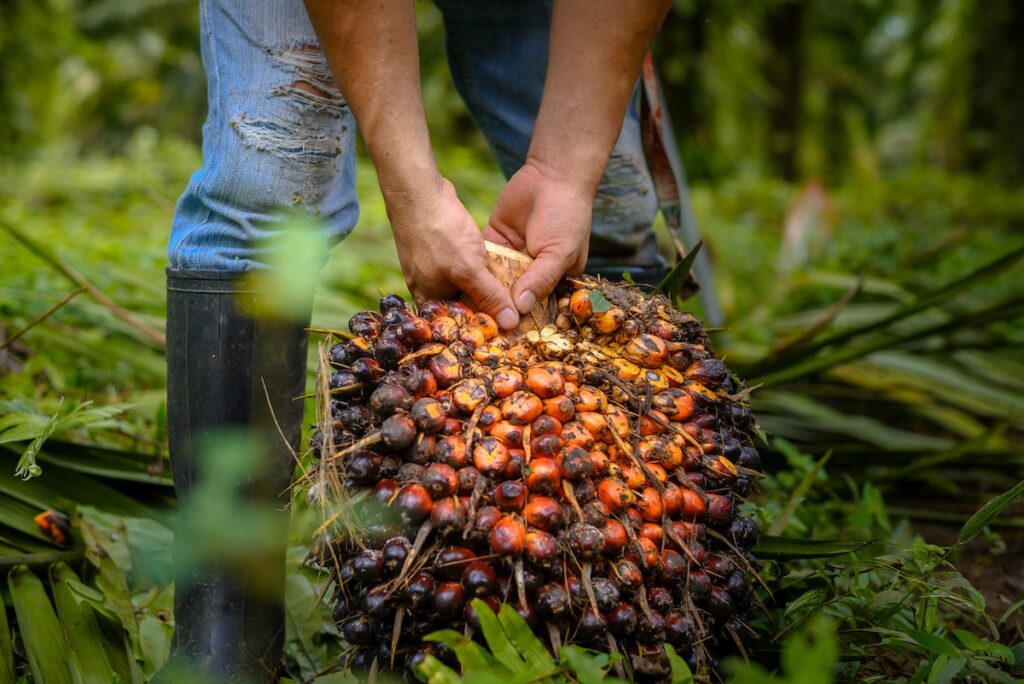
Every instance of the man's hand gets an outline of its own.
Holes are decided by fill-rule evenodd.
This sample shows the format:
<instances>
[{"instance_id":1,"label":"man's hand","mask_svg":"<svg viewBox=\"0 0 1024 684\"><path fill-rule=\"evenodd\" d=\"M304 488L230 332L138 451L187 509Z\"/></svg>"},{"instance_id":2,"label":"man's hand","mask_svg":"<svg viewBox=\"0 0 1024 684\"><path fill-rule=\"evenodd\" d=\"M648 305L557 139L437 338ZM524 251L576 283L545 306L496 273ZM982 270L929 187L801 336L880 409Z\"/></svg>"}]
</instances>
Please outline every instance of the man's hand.
<instances>
[{"instance_id":1,"label":"man's hand","mask_svg":"<svg viewBox=\"0 0 1024 684\"><path fill-rule=\"evenodd\" d=\"M478 309L492 315L502 329L512 329L518 322L518 316L509 293L487 269L483 237L475 221L457 197L454 187L447 179L438 178L439 185L420 197L386 194L385 198L401 265L409 289L418 302L428 299L448 297L459 291L466 293Z\"/></svg>"},{"instance_id":2,"label":"man's hand","mask_svg":"<svg viewBox=\"0 0 1024 684\"><path fill-rule=\"evenodd\" d=\"M564 274L580 274L586 264L595 188L591 184L569 181L543 169L541 165L528 160L518 172L511 177L498 199L484 234L486 239L526 252L536 259L513 287L512 297L519 311L525 314L550 294Z\"/></svg>"}]
</instances>

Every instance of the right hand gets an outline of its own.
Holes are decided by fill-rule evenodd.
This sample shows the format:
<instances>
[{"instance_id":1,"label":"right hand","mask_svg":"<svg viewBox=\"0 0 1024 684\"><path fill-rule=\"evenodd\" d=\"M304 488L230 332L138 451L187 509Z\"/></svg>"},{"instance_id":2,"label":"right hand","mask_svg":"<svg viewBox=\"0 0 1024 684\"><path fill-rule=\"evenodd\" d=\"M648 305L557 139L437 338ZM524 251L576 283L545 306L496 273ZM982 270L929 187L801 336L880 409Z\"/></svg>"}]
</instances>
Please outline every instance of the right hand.
<instances>
[{"instance_id":1,"label":"right hand","mask_svg":"<svg viewBox=\"0 0 1024 684\"><path fill-rule=\"evenodd\" d=\"M503 330L517 326L519 317L510 293L487 269L483 236L475 221L458 198L454 186L446 179L438 177L438 185L429 192L415 194L385 193L388 216L391 222L399 258L406 282L415 300L421 302L427 299L452 297L458 291L465 292L478 309L491 315Z\"/></svg>"},{"instance_id":2,"label":"right hand","mask_svg":"<svg viewBox=\"0 0 1024 684\"><path fill-rule=\"evenodd\" d=\"M512 294L519 311L525 314L551 293L564 275L582 273L587 260L594 194L594 186L562 177L529 159L509 180L498 199L484 235L489 240L529 253L535 260L514 285Z\"/></svg>"}]
</instances>

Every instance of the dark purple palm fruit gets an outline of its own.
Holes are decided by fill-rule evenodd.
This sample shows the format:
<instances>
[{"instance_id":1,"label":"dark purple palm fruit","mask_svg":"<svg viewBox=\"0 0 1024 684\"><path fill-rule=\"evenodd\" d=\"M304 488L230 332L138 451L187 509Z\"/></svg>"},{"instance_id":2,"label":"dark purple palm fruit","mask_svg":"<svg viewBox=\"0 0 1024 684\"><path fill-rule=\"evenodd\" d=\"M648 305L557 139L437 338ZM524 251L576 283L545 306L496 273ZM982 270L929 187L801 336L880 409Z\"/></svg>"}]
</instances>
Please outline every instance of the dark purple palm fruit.
<instances>
[{"instance_id":1,"label":"dark purple palm fruit","mask_svg":"<svg viewBox=\"0 0 1024 684\"><path fill-rule=\"evenodd\" d=\"M467 599L464 589L460 582L445 582L437 586L434 595L434 608L436 612L442 619L453 622L462 618Z\"/></svg>"},{"instance_id":2,"label":"dark purple palm fruit","mask_svg":"<svg viewBox=\"0 0 1024 684\"><path fill-rule=\"evenodd\" d=\"M385 572L390 576L396 575L403 566L408 556L411 549L411 543L408 538L399 536L390 539L385 542L381 550Z\"/></svg>"},{"instance_id":3,"label":"dark purple palm fruit","mask_svg":"<svg viewBox=\"0 0 1024 684\"><path fill-rule=\"evenodd\" d=\"M376 337L380 329L382 317L377 313L369 311L356 312L349 320L348 325L349 330L355 335L369 339Z\"/></svg>"},{"instance_id":4,"label":"dark purple palm fruit","mask_svg":"<svg viewBox=\"0 0 1024 684\"><path fill-rule=\"evenodd\" d=\"M369 399L368 406L378 419L385 419L400 410L408 410L412 404L411 396L403 387L395 383L383 383L374 390Z\"/></svg>"},{"instance_id":5,"label":"dark purple palm fruit","mask_svg":"<svg viewBox=\"0 0 1024 684\"><path fill-rule=\"evenodd\" d=\"M379 301L379 308L382 313L386 313L391 310L396 308L406 310L408 309L406 301L399 294L390 293L381 297Z\"/></svg>"},{"instance_id":6,"label":"dark purple palm fruit","mask_svg":"<svg viewBox=\"0 0 1024 684\"><path fill-rule=\"evenodd\" d=\"M623 637L632 636L637 628L638 620L638 610L630 603L625 601L621 601L605 614L608 627L611 633L618 637Z\"/></svg>"},{"instance_id":7,"label":"dark purple palm fruit","mask_svg":"<svg viewBox=\"0 0 1024 684\"><path fill-rule=\"evenodd\" d=\"M570 599L565 587L556 583L547 583L539 589L535 600L537 611L544 620L559 621L566 619L570 613Z\"/></svg>"},{"instance_id":8,"label":"dark purple palm fruit","mask_svg":"<svg viewBox=\"0 0 1024 684\"><path fill-rule=\"evenodd\" d=\"M413 575L409 580L405 588L405 602L414 610L419 610L422 606L432 603L435 590L435 581L429 572L422 571Z\"/></svg>"}]
</instances>

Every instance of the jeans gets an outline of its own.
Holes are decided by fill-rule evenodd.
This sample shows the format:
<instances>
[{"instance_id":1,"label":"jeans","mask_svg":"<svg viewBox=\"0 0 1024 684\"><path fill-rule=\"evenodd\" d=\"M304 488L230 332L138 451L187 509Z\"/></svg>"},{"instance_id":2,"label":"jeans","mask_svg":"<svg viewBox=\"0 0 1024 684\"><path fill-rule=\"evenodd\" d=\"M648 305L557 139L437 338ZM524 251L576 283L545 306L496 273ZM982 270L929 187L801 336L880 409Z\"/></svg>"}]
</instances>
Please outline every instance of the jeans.
<instances>
[{"instance_id":1,"label":"jeans","mask_svg":"<svg viewBox=\"0 0 1024 684\"><path fill-rule=\"evenodd\" d=\"M177 205L167 250L172 269L248 271L266 264L265 244L282 226L282 207L312 214L324 221L324 254L353 230L360 214L355 188L355 120L336 85L316 38L301 0L200 0L201 50L208 81L208 117L203 128L203 166L192 177ZM452 79L507 177L516 171L525 159L541 97L546 69L551 9L549 0L436 0L444 18ZM641 144L638 97L635 91L594 202L589 266L661 264L652 227L658 203Z\"/></svg>"}]
</instances>

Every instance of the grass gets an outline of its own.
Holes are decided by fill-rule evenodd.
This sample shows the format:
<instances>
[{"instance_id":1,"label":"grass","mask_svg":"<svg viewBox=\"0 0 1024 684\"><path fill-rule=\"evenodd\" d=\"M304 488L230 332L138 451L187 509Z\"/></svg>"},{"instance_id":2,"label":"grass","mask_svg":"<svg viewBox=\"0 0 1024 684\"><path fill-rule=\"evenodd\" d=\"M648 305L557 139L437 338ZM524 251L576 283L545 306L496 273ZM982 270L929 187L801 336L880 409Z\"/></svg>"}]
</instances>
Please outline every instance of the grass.
<instances>
[{"instance_id":1,"label":"grass","mask_svg":"<svg viewBox=\"0 0 1024 684\"><path fill-rule=\"evenodd\" d=\"M727 663L737 681L822 681L950 681L970 676L986 681L1013 681L1024 661L1021 590L974 586L966 579L982 559L1009 574L1014 553L1021 553L1022 512L1011 503L966 540L956 535L974 511L1024 478L1024 401L1020 261L987 268L1024 242L1024 193L924 171L875 186L847 187L828 192L747 178L693 192L729 324L715 335L719 350L742 376L765 384L753 393L756 413L771 436L765 452L768 477L752 507L764 527L791 541L766 566L762 634L753 664ZM164 244L176 195L199 160L196 147L140 133L117 159L67 159L58 149L27 162L0 164L0 220L14 226L130 314L129 320L87 292L66 299L82 286L0 232L0 339L39 322L0 353L0 559L18 560L10 585L54 597L56 613L80 610L85 586L99 589L97 627L73 636L85 655L72 667L96 666L95 639L113 639L123 629L131 659L108 663L126 679L145 680L165 658L170 634L167 543L175 514L164 460L163 351L146 329L162 332ZM362 164L358 180L363 215L356 233L334 250L319 280L313 326L336 327L385 292L405 290L372 169ZM323 578L299 566L315 522L298 506L293 521L286 662L294 680L311 681L334 663L343 645L318 594ZM472 150L454 148L440 163L481 222L502 184L496 170ZM75 537L93 542L66 552L38 532L30 517L48 507L68 513ZM20 628L9 662L28 681L36 623L25 610L7 611ZM809 557L807 541L848 544L823 557ZM25 448L52 423L52 434L28 460ZM42 473L24 483L13 475L19 464ZM44 572L52 560L68 552L70 568ZM608 665L582 662L571 679ZM977 270L978 276L951 289L947 285Z\"/></svg>"}]
</instances>

